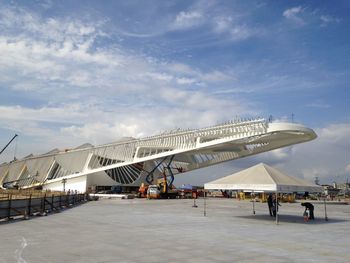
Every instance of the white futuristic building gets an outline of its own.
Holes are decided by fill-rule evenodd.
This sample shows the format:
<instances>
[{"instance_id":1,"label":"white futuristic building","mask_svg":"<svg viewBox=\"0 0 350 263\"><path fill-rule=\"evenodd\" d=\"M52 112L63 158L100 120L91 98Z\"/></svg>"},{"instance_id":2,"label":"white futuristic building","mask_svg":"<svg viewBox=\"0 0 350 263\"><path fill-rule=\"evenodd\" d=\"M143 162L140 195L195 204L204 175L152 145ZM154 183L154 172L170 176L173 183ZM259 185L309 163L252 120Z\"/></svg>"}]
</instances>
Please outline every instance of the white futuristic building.
<instances>
[{"instance_id":1,"label":"white futuristic building","mask_svg":"<svg viewBox=\"0 0 350 263\"><path fill-rule=\"evenodd\" d=\"M232 160L315 139L317 136L313 130L296 123L268 122L264 119L249 120L238 120L211 127L191 130L178 130L150 137L137 139L128 138L109 144L98 146L86 144L75 149L62 151L55 150L39 156L29 156L23 159L0 165L0 185L4 187L15 187L24 188L39 187L44 189L59 190L68 189L84 192L90 188L101 186L139 186L143 181L150 184L165 172L172 183L176 174L193 170L227 161Z\"/></svg>"}]
</instances>

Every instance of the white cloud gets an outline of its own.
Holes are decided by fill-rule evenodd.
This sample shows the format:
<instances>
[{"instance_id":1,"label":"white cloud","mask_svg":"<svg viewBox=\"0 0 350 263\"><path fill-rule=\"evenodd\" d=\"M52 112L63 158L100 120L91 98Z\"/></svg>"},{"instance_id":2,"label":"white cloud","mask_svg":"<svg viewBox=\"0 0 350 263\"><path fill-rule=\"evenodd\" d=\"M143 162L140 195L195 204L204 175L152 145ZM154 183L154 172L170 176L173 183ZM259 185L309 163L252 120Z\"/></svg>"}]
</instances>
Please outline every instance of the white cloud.
<instances>
[{"instance_id":1,"label":"white cloud","mask_svg":"<svg viewBox=\"0 0 350 263\"><path fill-rule=\"evenodd\" d=\"M186 30L195 28L200 26L204 26L208 28L207 34L212 34L217 37L223 38L224 36L225 41L239 41L247 39L253 36L259 35L262 30L257 30L251 27L243 22L249 19L243 19L241 14L235 14L235 17L229 15L217 14L210 9L213 7L199 7L197 6L195 10L189 11L182 11L178 13L173 23L169 27L170 30Z\"/></svg>"},{"instance_id":2,"label":"white cloud","mask_svg":"<svg viewBox=\"0 0 350 263\"><path fill-rule=\"evenodd\" d=\"M231 26L232 28L233 18L230 16L218 16L220 17L216 17L214 21L214 30L219 33L225 32L229 30L230 30Z\"/></svg>"},{"instance_id":3,"label":"white cloud","mask_svg":"<svg viewBox=\"0 0 350 263\"><path fill-rule=\"evenodd\" d=\"M100 79L97 76L107 77L105 73L109 74L108 69L122 67L121 62L127 61L125 55L116 52L104 51L89 52L85 47L77 46L76 43L70 44L66 41L52 43L39 41L35 38L29 36L20 38L8 36L0 36L0 53L3 54L0 61L0 70L8 76L12 76L13 86L17 88L22 87L26 89L24 84L19 83L20 80L58 81L72 85L86 87L89 82L91 87Z\"/></svg>"},{"instance_id":4,"label":"white cloud","mask_svg":"<svg viewBox=\"0 0 350 263\"><path fill-rule=\"evenodd\" d=\"M197 82L197 80L192 78L179 77L181 78L177 78L176 80L178 84L183 85L187 85L192 84Z\"/></svg>"},{"instance_id":5,"label":"white cloud","mask_svg":"<svg viewBox=\"0 0 350 263\"><path fill-rule=\"evenodd\" d=\"M279 161L286 160L289 158L292 148L279 148L281 149L277 149L272 151L267 155L271 155L271 159L272 158Z\"/></svg>"},{"instance_id":6,"label":"white cloud","mask_svg":"<svg viewBox=\"0 0 350 263\"><path fill-rule=\"evenodd\" d=\"M338 147L340 146L344 148L348 148L350 151L350 141L348 137L350 133L350 124L346 123L343 123L339 124L331 124L327 127L323 128L318 131L319 137L323 139L325 143L327 143L335 145Z\"/></svg>"},{"instance_id":7,"label":"white cloud","mask_svg":"<svg viewBox=\"0 0 350 263\"><path fill-rule=\"evenodd\" d=\"M203 23L203 15L198 11L190 11L188 12L184 11L180 11L182 12L178 13L171 27L172 28L178 30L183 30L191 28L198 26Z\"/></svg>"},{"instance_id":8,"label":"white cloud","mask_svg":"<svg viewBox=\"0 0 350 263\"><path fill-rule=\"evenodd\" d=\"M237 25L239 26L235 26L229 30L232 40L238 41L236 40L244 40L254 35L256 35L254 31L248 28L247 26L243 25Z\"/></svg>"},{"instance_id":9,"label":"white cloud","mask_svg":"<svg viewBox=\"0 0 350 263\"><path fill-rule=\"evenodd\" d=\"M114 123L109 123L96 121L92 123L88 123L81 126L71 125L73 126L64 127L60 129L62 135L72 138L78 139L79 141L83 140L91 143L96 145L102 142L111 142L116 139L116 134L119 137L123 137L128 136L139 137L143 135L139 133L140 127L136 122L131 124L121 123L122 122Z\"/></svg>"},{"instance_id":10,"label":"white cloud","mask_svg":"<svg viewBox=\"0 0 350 263\"><path fill-rule=\"evenodd\" d=\"M213 82L214 83L222 82L231 81L235 78L234 76L234 72L224 72L216 70L206 73L203 73L200 78L204 81L211 83Z\"/></svg>"},{"instance_id":11,"label":"white cloud","mask_svg":"<svg viewBox=\"0 0 350 263\"><path fill-rule=\"evenodd\" d=\"M300 16L300 14L304 12L304 8L300 7L302 6L299 6L295 7L287 9L283 12L283 16L287 19L297 24L302 25L305 23L303 19Z\"/></svg>"},{"instance_id":12,"label":"white cloud","mask_svg":"<svg viewBox=\"0 0 350 263\"><path fill-rule=\"evenodd\" d=\"M302 26L307 24L312 25L320 25L321 27L325 27L331 24L336 24L341 22L341 19L337 17L326 14L322 14L320 10L318 9L311 10L308 8L300 6L299 6L287 9L283 12L283 16L289 21L298 26Z\"/></svg>"},{"instance_id":13,"label":"white cloud","mask_svg":"<svg viewBox=\"0 0 350 263\"><path fill-rule=\"evenodd\" d=\"M147 76L154 80L165 81L165 82L169 82L174 79L174 77L168 74L164 73L152 72L148 72L150 73L146 73L145 76Z\"/></svg>"},{"instance_id":14,"label":"white cloud","mask_svg":"<svg viewBox=\"0 0 350 263\"><path fill-rule=\"evenodd\" d=\"M321 26L323 27L329 25L329 24L338 23L341 21L339 18L328 15L321 15L320 18L321 22Z\"/></svg>"},{"instance_id":15,"label":"white cloud","mask_svg":"<svg viewBox=\"0 0 350 263\"><path fill-rule=\"evenodd\" d=\"M7 7L0 9L0 24L6 28L4 32L10 32L12 31L7 29L20 29L22 34L35 34L42 40L46 39L53 40L56 42L63 42L66 40L70 40L76 43L83 43L90 38L95 38L100 35L107 35L98 29L103 23L102 21L96 21L93 23L82 22L82 21L70 18L66 18L60 19L51 17L46 19L39 16L35 13L29 11L19 7Z\"/></svg>"},{"instance_id":16,"label":"white cloud","mask_svg":"<svg viewBox=\"0 0 350 263\"><path fill-rule=\"evenodd\" d=\"M214 18L212 22L213 26L215 32L221 35L228 35L230 40L235 41L244 40L252 36L254 36L258 35L257 30L255 30L242 23L238 18L234 19L230 16L219 16L215 18Z\"/></svg>"},{"instance_id":17,"label":"white cloud","mask_svg":"<svg viewBox=\"0 0 350 263\"><path fill-rule=\"evenodd\" d=\"M296 7L292 7L294 8L287 9L283 12L283 16L289 19L294 19L296 15L302 12L303 10L304 9L300 6Z\"/></svg>"},{"instance_id":18,"label":"white cloud","mask_svg":"<svg viewBox=\"0 0 350 263\"><path fill-rule=\"evenodd\" d=\"M350 144L348 138L350 131L350 123L340 123L338 124L332 124L320 129L315 130L318 136L314 141L299 145L294 146L288 159L283 163L283 167L289 171L291 171L295 174L305 178L311 181L313 181L316 176L320 179L321 183L329 183L335 180L339 182L345 182L349 172L343 167L348 167L349 161Z\"/></svg>"}]
</instances>

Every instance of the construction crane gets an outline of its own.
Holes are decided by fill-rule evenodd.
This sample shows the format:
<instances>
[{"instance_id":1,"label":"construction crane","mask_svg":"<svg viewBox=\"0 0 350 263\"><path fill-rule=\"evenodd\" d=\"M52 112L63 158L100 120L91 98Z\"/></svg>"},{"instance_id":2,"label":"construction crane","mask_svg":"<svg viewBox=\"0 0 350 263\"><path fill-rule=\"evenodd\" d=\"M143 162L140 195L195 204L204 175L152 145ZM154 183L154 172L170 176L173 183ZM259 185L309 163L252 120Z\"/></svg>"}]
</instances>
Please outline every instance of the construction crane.
<instances>
[{"instance_id":1,"label":"construction crane","mask_svg":"<svg viewBox=\"0 0 350 263\"><path fill-rule=\"evenodd\" d=\"M0 155L5 151L5 150L12 142L18 135L16 133L11 140L7 143L5 147L1 150Z\"/></svg>"}]
</instances>

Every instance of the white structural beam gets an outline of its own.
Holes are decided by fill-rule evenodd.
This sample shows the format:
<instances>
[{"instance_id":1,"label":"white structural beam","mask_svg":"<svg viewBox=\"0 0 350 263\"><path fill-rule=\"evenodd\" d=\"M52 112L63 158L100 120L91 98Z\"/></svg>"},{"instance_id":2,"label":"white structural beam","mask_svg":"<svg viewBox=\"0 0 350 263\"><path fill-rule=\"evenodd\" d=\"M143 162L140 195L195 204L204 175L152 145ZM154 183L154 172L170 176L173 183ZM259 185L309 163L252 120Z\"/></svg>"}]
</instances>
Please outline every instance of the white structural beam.
<instances>
[{"instance_id":1,"label":"white structural beam","mask_svg":"<svg viewBox=\"0 0 350 263\"><path fill-rule=\"evenodd\" d=\"M297 123L270 123L263 119L259 118L250 120L238 120L215 126L200 129L188 130L178 130L140 139L130 139L109 144L93 147L31 157L27 159L0 166L0 178L5 184L17 181L23 173L16 175L17 171L26 171L26 179L33 176L33 180L26 180L37 184L56 184L64 178L69 179L88 176L92 174L102 176L108 176L117 183L130 185L139 183L143 174L154 167L158 162L172 156L172 166L182 171L188 171L247 156L311 140L317 137L313 130ZM30 169L31 163L38 160L39 157L41 162L49 162L50 169L43 171L35 171ZM34 178L34 174L46 174L40 178ZM25 186L30 188L30 184Z\"/></svg>"}]
</instances>

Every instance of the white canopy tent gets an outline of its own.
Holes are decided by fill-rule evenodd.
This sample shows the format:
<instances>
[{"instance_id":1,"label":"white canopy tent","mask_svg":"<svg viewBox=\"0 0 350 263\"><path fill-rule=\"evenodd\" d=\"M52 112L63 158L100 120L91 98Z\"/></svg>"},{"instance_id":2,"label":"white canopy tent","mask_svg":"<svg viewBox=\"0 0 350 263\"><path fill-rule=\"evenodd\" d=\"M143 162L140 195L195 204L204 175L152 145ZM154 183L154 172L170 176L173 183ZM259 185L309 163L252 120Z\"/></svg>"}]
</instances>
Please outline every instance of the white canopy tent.
<instances>
[{"instance_id":1,"label":"white canopy tent","mask_svg":"<svg viewBox=\"0 0 350 263\"><path fill-rule=\"evenodd\" d=\"M301 192L322 192L323 188L320 186L309 182L305 180L289 176L274 168L263 163L259 164L244 170L236 173L216 180L205 184L203 188L208 189L233 190L248 190L255 191L274 192L276 191L284 193Z\"/></svg>"},{"instance_id":2,"label":"white canopy tent","mask_svg":"<svg viewBox=\"0 0 350 263\"><path fill-rule=\"evenodd\" d=\"M289 176L274 168L265 164L261 163L247 169L225 177L213 181L208 183L204 184L204 188L210 190L241 190L255 192L275 192L277 197L279 193L308 192L316 193L323 192L322 187L309 182L305 180ZM278 216L276 216L276 222L278 222Z\"/></svg>"}]
</instances>

